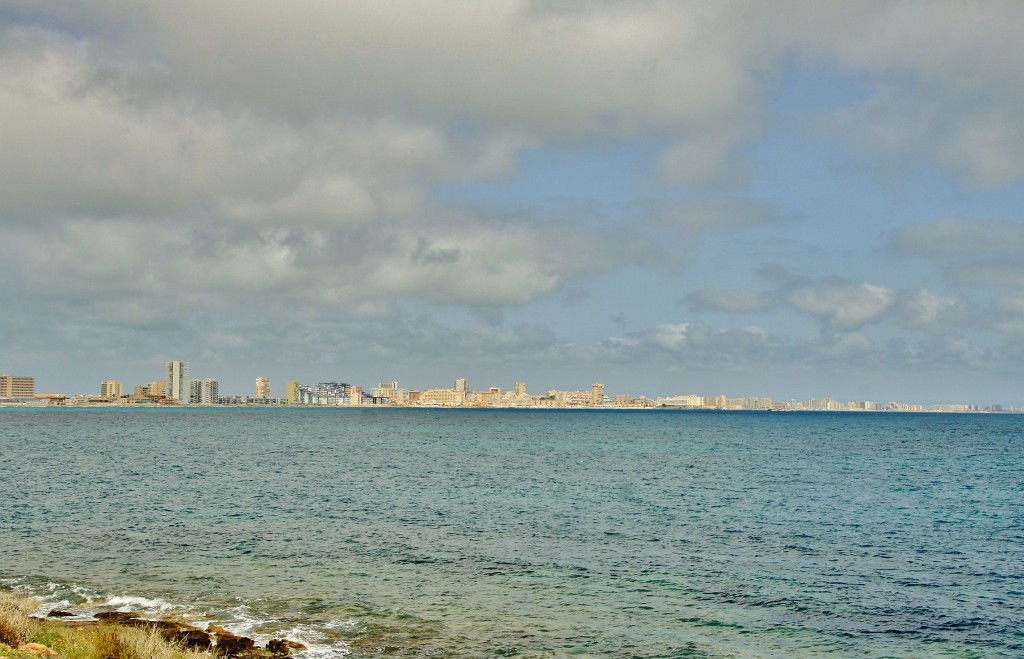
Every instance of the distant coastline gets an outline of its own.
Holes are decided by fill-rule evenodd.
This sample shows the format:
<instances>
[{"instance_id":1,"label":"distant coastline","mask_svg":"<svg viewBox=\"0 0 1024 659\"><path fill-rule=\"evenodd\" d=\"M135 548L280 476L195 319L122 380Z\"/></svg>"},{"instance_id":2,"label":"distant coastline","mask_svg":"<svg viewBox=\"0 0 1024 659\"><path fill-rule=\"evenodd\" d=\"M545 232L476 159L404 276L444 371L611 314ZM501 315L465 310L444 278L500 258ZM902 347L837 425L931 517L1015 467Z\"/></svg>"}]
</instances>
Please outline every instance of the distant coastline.
<instances>
[{"instance_id":1,"label":"distant coastline","mask_svg":"<svg viewBox=\"0 0 1024 659\"><path fill-rule=\"evenodd\" d=\"M332 405L298 404L283 402L232 402L210 403L150 402L134 403L88 400L77 400L73 397L59 403L39 399L17 400L0 400L0 408L29 409L158 409L315 409L356 409L441 411L475 411L490 410L536 412L617 412L680 412L761 413L765 414L784 413L929 414L1023 414L1024 408L994 406L998 408L954 404L944 405L918 406L914 409L905 409L886 407L877 409L788 407L779 409L730 407L692 407L668 405L626 406L615 405L593 406L571 406L457 405L420 405L416 404L386 405L368 403L360 404Z\"/></svg>"}]
</instances>

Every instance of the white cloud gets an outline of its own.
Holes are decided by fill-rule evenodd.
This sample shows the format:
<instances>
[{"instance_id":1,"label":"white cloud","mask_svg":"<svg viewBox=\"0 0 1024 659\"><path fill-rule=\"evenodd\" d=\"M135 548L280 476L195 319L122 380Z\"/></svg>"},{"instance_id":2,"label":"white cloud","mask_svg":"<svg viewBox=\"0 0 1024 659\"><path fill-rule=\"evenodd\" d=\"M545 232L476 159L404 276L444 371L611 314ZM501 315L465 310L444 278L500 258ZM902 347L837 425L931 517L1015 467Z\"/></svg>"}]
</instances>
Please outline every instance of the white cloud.
<instances>
[{"instance_id":1,"label":"white cloud","mask_svg":"<svg viewBox=\"0 0 1024 659\"><path fill-rule=\"evenodd\" d=\"M954 365L989 363L986 350L942 344L951 330L987 323L960 294L783 276L770 294L726 288L697 290L688 299L694 309L739 313L774 312L762 328L720 329L651 317L649 310L623 304L634 329L643 317L650 328L580 346L561 340L543 323L503 324L530 302L551 294L582 317L605 293L590 278L676 265L706 232L768 229L787 210L755 165L782 104L770 86L821 71L857 82L854 99L815 87L839 121L820 123L819 141L842 137L898 170L913 162L941 166L984 188L1024 179L1024 85L1018 71L1024 48L1017 34L1024 6L1013 4L834 3L808 11L803 3L673 2L550 3L513 0L412 5L393 1L249 3L239 1L158 3L10 0L0 12L0 266L5 280L4 309L19 308L0 323L5 338L35 324L56 324L81 346L96 346L92 333L163 345L173 331L186 343L208 331L210 353L248 353L295 339L282 325L339 360L346 350L398 359L408 356L403 341L428 351L450 343L481 356L488 341L525 360L532 349L550 363L600 357L740 370L752 364L831 364L878 355L866 327L890 317L899 320L877 332L930 334L933 350ZM953 219L904 227L893 234L891 256L921 255L941 261L951 285L1024 288L1024 224ZM624 169L614 203L585 199L557 217L530 210L545 202L524 197L465 210L446 200L447 188L487 183L516 195L532 184L516 170L530 158L583 146ZM405 306L467 305L485 329L459 331L426 322L427 329L381 332L381 319L402 325ZM804 346L784 337L794 310L821 321L823 333ZM992 312L996 329L1017 337L1015 297L1009 295ZM682 271L696 281L734 285L722 270L742 266L731 260L714 273ZM228 324L270 323L264 337L232 334ZM196 317L210 317L212 330L189 324ZM661 290L679 283L659 271ZM817 110L800 108L801 123ZM815 270L793 261L792 272Z\"/></svg>"},{"instance_id":2,"label":"white cloud","mask_svg":"<svg viewBox=\"0 0 1024 659\"><path fill-rule=\"evenodd\" d=\"M845 330L853 330L879 320L892 305L896 298L896 292L885 287L864 283L862 284L829 284L797 288L786 295L785 299L793 308L818 318L834 329Z\"/></svg>"},{"instance_id":3,"label":"white cloud","mask_svg":"<svg viewBox=\"0 0 1024 659\"><path fill-rule=\"evenodd\" d=\"M680 351L692 343L691 337L692 325L688 324L660 324L653 328L648 335L651 342L658 347L670 351Z\"/></svg>"},{"instance_id":4,"label":"white cloud","mask_svg":"<svg viewBox=\"0 0 1024 659\"><path fill-rule=\"evenodd\" d=\"M969 324L972 320L972 306L965 299L950 295L941 295L926 289L901 292L897 303L903 322L907 327L933 333L940 333Z\"/></svg>"}]
</instances>

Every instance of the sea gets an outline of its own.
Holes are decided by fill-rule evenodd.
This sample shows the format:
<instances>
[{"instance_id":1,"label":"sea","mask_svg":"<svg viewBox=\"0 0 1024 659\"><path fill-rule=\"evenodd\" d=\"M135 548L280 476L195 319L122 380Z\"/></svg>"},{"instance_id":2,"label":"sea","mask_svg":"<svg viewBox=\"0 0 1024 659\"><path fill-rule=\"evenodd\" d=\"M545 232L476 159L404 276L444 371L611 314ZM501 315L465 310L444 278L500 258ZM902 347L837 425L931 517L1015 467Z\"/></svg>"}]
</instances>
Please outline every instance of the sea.
<instances>
[{"instance_id":1,"label":"sea","mask_svg":"<svg viewBox=\"0 0 1024 659\"><path fill-rule=\"evenodd\" d=\"M790 413L786 412L181 407L77 408L0 408L0 585L40 598L40 615L57 608L85 619L102 610L126 610L219 625L261 641L284 636L308 645L300 657L693 657L1024 657L1024 414Z\"/></svg>"}]
</instances>

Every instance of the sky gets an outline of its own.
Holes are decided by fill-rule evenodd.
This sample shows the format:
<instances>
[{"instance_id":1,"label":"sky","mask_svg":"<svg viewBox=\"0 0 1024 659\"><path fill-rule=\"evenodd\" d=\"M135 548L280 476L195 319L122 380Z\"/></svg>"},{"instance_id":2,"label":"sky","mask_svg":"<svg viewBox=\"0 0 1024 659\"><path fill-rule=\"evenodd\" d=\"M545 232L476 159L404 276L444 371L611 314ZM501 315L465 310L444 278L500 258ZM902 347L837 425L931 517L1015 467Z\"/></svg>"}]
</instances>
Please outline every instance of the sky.
<instances>
[{"instance_id":1,"label":"sky","mask_svg":"<svg viewBox=\"0 0 1024 659\"><path fill-rule=\"evenodd\" d=\"M601 381L610 395L714 395L1024 405L1024 88L1021 2L720 2L467 0L430 2L178 0L171 2L0 0L0 373L35 376L37 392L98 393L101 380L118 379L128 387L162 378L165 360L187 359L193 377L217 377L222 394L253 394L256 376L271 377L273 394L283 395L286 380L347 382L368 388L392 379L409 390L448 385L464 376L472 389L578 390Z\"/></svg>"}]
</instances>

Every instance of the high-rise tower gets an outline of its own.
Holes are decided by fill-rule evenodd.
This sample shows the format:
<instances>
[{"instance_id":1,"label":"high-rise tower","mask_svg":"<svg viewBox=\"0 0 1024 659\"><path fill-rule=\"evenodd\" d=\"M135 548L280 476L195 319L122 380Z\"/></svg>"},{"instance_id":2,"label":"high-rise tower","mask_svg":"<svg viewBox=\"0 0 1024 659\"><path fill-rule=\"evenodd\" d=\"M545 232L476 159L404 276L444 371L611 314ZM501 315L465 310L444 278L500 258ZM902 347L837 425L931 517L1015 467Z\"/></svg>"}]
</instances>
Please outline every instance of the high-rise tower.
<instances>
[{"instance_id":1,"label":"high-rise tower","mask_svg":"<svg viewBox=\"0 0 1024 659\"><path fill-rule=\"evenodd\" d=\"M185 361L174 360L166 362L165 396L169 399L176 400L181 403L188 403L190 399L189 363Z\"/></svg>"}]
</instances>

